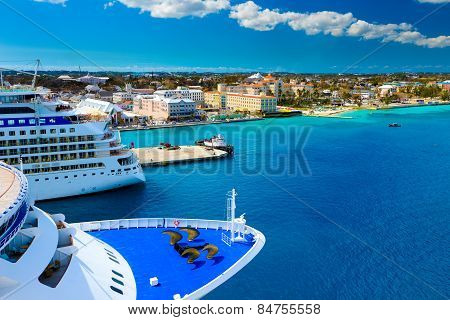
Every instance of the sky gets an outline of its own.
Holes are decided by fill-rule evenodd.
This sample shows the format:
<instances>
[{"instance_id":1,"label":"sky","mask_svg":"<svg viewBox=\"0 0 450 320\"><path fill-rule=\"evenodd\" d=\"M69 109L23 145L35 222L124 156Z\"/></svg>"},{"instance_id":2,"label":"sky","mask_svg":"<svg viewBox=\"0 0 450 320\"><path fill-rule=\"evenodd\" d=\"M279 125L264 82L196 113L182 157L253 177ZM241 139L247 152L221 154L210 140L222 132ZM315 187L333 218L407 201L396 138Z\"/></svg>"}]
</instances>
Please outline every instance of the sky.
<instances>
[{"instance_id":1,"label":"sky","mask_svg":"<svg viewBox=\"0 0 450 320\"><path fill-rule=\"evenodd\" d=\"M252 0L6 0L0 0L0 19L2 26L0 37L0 67L32 67L32 60L40 59L44 69L78 69L94 71L143 71L254 72L340 73L421 72L450 72L450 0Z\"/></svg>"}]
</instances>

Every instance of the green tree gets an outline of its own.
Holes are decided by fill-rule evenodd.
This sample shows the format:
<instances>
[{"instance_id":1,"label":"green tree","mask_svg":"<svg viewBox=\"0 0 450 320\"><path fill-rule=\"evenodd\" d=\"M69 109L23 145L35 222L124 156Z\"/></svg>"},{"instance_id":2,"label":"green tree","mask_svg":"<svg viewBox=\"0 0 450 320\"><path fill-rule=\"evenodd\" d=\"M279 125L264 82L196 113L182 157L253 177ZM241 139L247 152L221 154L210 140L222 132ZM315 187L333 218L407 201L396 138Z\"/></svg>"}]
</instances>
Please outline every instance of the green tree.
<instances>
[{"instance_id":1,"label":"green tree","mask_svg":"<svg viewBox=\"0 0 450 320\"><path fill-rule=\"evenodd\" d=\"M440 95L440 98L444 101L450 101L450 91L446 90L443 90Z\"/></svg>"}]
</instances>

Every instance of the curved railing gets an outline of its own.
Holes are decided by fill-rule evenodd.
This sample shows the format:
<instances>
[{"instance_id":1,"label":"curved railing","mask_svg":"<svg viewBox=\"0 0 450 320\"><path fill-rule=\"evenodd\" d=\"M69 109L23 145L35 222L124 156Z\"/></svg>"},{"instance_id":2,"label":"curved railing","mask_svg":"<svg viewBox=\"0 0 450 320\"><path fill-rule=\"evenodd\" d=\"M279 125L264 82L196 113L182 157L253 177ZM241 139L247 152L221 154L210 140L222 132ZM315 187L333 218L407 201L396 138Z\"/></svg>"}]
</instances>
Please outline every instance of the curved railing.
<instances>
[{"instance_id":1,"label":"curved railing","mask_svg":"<svg viewBox=\"0 0 450 320\"><path fill-rule=\"evenodd\" d=\"M20 184L20 188L18 194L16 198L10 206L4 211L0 213L0 228L6 225L5 230L0 236L0 250L15 236L22 226L25 221L28 212L29 206L29 194L28 183L27 179L24 174L20 171L10 166L0 162L0 167L14 174L15 178L19 179Z\"/></svg>"},{"instance_id":2,"label":"curved railing","mask_svg":"<svg viewBox=\"0 0 450 320\"><path fill-rule=\"evenodd\" d=\"M80 229L85 232L107 230L112 230L134 228L166 228L175 227L175 223L179 227L193 227L199 229L230 230L230 221L191 219L163 218L138 218L136 219L131 219L111 220L90 222L71 224L71 225ZM263 233L251 227L239 223L235 228L236 232L242 232L246 231L254 235L255 242L253 244L252 248L247 251L240 259L216 278L195 291L188 294L180 298L189 300L194 299L199 299L228 280L252 260L261 250L265 246L266 239Z\"/></svg>"},{"instance_id":3,"label":"curved railing","mask_svg":"<svg viewBox=\"0 0 450 320\"><path fill-rule=\"evenodd\" d=\"M85 232L106 230L110 230L134 228L166 228L175 227L175 222L178 227L191 227L199 229L209 229L230 231L230 222L217 220L188 219L168 218L137 218L135 219L131 219L109 220L88 222L76 223L72 223L71 225L80 229ZM249 230L253 230L251 227L245 226Z\"/></svg>"}]
</instances>

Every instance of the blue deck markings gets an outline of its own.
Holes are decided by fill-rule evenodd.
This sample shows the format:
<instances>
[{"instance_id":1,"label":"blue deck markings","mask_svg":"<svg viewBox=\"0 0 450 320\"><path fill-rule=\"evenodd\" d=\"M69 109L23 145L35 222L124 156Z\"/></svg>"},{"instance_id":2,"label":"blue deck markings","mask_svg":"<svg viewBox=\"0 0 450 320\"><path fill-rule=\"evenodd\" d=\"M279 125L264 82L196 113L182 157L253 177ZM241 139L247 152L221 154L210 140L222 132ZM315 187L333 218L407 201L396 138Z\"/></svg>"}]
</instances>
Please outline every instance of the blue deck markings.
<instances>
[{"instance_id":1,"label":"blue deck markings","mask_svg":"<svg viewBox=\"0 0 450 320\"><path fill-rule=\"evenodd\" d=\"M216 245L220 250L211 261L206 258L207 252L202 252L200 257L192 264L187 264L187 258L181 257L169 243L169 236L161 233L165 230L177 230L173 228L141 228L139 229L126 229L89 232L91 235L100 239L115 248L128 262L133 271L137 287L137 298L148 300L173 299L174 294L178 294L182 297L193 292L216 278L241 258L252 246L247 243L235 243L231 248L221 241L222 230L213 230L199 229L200 233L199 237L193 241L187 242L187 233L178 231L184 236L179 245L200 246L209 243ZM159 285L155 287L150 286L149 281L150 277L158 277Z\"/></svg>"}]
</instances>

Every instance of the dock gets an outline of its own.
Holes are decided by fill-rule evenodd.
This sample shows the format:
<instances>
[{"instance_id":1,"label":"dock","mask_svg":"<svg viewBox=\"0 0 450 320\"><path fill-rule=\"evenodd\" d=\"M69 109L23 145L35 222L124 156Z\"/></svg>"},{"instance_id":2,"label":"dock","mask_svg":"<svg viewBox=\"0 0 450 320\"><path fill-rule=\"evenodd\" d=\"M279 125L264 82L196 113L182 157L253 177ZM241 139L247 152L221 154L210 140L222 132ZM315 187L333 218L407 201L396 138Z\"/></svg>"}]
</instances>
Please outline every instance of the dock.
<instances>
[{"instance_id":1,"label":"dock","mask_svg":"<svg viewBox=\"0 0 450 320\"><path fill-rule=\"evenodd\" d=\"M176 150L160 147L137 148L133 150L139 159L142 166L160 166L178 163L210 160L224 158L229 154L225 151L208 148L203 146L181 146Z\"/></svg>"}]
</instances>

